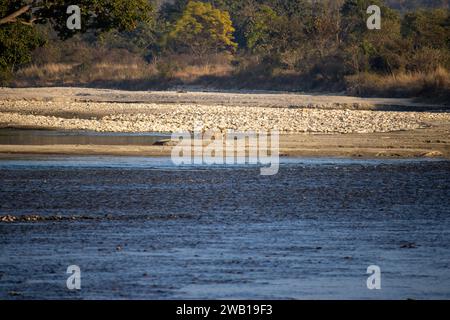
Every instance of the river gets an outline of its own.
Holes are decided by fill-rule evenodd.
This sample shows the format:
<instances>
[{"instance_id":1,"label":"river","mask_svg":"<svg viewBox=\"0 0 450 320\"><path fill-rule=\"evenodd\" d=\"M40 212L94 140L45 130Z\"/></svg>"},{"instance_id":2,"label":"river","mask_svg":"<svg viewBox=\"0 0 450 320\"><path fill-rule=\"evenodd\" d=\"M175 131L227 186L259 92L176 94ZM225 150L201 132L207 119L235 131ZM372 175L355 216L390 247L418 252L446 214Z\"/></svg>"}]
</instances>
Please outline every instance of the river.
<instances>
[{"instance_id":1,"label":"river","mask_svg":"<svg viewBox=\"0 0 450 320\"><path fill-rule=\"evenodd\" d=\"M257 167L174 167L168 158L22 156L0 161L0 215L85 216L93 219L4 223L0 222L0 299L196 299L200 298L293 299L407 299L450 298L450 162L437 160L364 160L283 158L278 175L269 177L261 176ZM78 265L81 270L81 290L69 291L66 286L68 265ZM369 265L378 265L381 271L381 290L368 290L366 283Z\"/></svg>"}]
</instances>

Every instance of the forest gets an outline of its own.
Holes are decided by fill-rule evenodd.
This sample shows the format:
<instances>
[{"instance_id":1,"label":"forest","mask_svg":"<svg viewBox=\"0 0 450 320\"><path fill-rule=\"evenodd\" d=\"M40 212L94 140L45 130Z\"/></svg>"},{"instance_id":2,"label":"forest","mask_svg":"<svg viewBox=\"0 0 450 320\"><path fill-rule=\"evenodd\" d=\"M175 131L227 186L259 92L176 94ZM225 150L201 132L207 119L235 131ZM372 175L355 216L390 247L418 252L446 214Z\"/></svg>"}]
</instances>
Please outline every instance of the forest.
<instances>
[{"instance_id":1,"label":"forest","mask_svg":"<svg viewBox=\"0 0 450 320\"><path fill-rule=\"evenodd\" d=\"M336 92L362 96L413 97L446 102L450 101L450 21L448 0L385 0L211 0L207 1L187 0L160 1L154 0L117 0L77 1L81 9L82 30L68 30L66 25L68 1L59 0L47 1L0 0L0 81L6 86L80 86L109 87L138 90L192 87L222 89L250 89L319 92ZM367 26L367 9L371 4L381 7L381 30L371 30Z\"/></svg>"}]
</instances>

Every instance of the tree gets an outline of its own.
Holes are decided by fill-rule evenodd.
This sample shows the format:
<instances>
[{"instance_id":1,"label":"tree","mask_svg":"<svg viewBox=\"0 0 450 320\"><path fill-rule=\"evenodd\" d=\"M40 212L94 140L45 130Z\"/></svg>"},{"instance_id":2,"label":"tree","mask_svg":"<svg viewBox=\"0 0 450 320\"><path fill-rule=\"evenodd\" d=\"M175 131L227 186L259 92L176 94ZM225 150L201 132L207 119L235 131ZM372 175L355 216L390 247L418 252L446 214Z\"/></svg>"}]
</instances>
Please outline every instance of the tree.
<instances>
[{"instance_id":1,"label":"tree","mask_svg":"<svg viewBox=\"0 0 450 320\"><path fill-rule=\"evenodd\" d=\"M247 41L246 32L248 27L252 22L254 18L256 12L259 5L257 0L242 0L238 1L234 0L210 0L214 7L228 12L232 15L233 27L235 28L234 35L234 41L238 44L239 48L243 49L247 49Z\"/></svg>"},{"instance_id":2,"label":"tree","mask_svg":"<svg viewBox=\"0 0 450 320\"><path fill-rule=\"evenodd\" d=\"M169 1L165 2L161 5L160 12L160 18L165 21L169 23L175 23L182 15L186 7L190 0L172 0L174 1Z\"/></svg>"},{"instance_id":3,"label":"tree","mask_svg":"<svg viewBox=\"0 0 450 320\"><path fill-rule=\"evenodd\" d=\"M382 1L378 0L346 0L341 9L342 20L341 37L343 40L342 48L346 56L346 61L351 73L365 72L374 71L384 73L391 73L396 69L401 68L402 40L401 41L400 27L401 21L398 13L384 5ZM382 15L381 26L381 30L369 30L366 25L368 16L366 10L371 5L378 5L381 9Z\"/></svg>"},{"instance_id":4,"label":"tree","mask_svg":"<svg viewBox=\"0 0 450 320\"><path fill-rule=\"evenodd\" d=\"M0 83L8 80L16 68L20 65L29 62L31 59L31 52L36 48L43 45L45 41L32 27L21 24L11 24L0 29Z\"/></svg>"},{"instance_id":5,"label":"tree","mask_svg":"<svg viewBox=\"0 0 450 320\"><path fill-rule=\"evenodd\" d=\"M428 47L436 49L450 49L450 19L449 10L441 9L436 9L434 10L419 10L407 13L404 18L402 24L402 33L404 37L410 41L414 48Z\"/></svg>"},{"instance_id":6,"label":"tree","mask_svg":"<svg viewBox=\"0 0 450 320\"><path fill-rule=\"evenodd\" d=\"M252 22L248 27L246 34L248 48L254 53L259 53L265 55L274 54L273 50L276 50L280 48L280 43L276 40L280 40L282 31L283 17L279 16L272 8L266 5L262 5L256 13Z\"/></svg>"},{"instance_id":7,"label":"tree","mask_svg":"<svg viewBox=\"0 0 450 320\"><path fill-rule=\"evenodd\" d=\"M20 4L2 0L0 2L0 17L6 17L0 19L1 23L0 28L0 83L3 83L9 79L16 67L31 60L31 51L37 47L44 44L46 42L31 25L28 17L20 23L13 23L13 19L17 19L20 15L24 15L25 13L24 9L20 10ZM15 12L17 14L12 14L11 12Z\"/></svg>"},{"instance_id":8,"label":"tree","mask_svg":"<svg viewBox=\"0 0 450 320\"><path fill-rule=\"evenodd\" d=\"M190 1L187 5L181 17L175 23L169 35L169 42L177 51L184 50L189 52L198 56L202 56L208 53L216 53L222 51L234 52L238 46L233 40L233 35L234 29L228 12L216 9L209 3L205 3L197 1Z\"/></svg>"},{"instance_id":9,"label":"tree","mask_svg":"<svg viewBox=\"0 0 450 320\"><path fill-rule=\"evenodd\" d=\"M408 47L405 51L409 54L406 70L415 71L431 72L437 69L439 66L448 68L450 65L450 17L449 10L441 9L435 9L433 10L419 10L405 14L402 23L401 31Z\"/></svg>"},{"instance_id":10,"label":"tree","mask_svg":"<svg viewBox=\"0 0 450 320\"><path fill-rule=\"evenodd\" d=\"M14 71L19 65L30 61L32 50L46 42L36 29L34 25L50 23L57 32L61 39L67 39L75 34L78 30L71 30L66 27L67 11L68 6L72 4L72 1L58 0L0 0L0 77L4 79ZM152 20L152 8L147 0L77 0L77 5L81 8L82 27L81 32L92 30L100 32L115 28L119 30L133 30L139 22Z\"/></svg>"},{"instance_id":11,"label":"tree","mask_svg":"<svg viewBox=\"0 0 450 320\"><path fill-rule=\"evenodd\" d=\"M82 20L82 33L91 30L95 30L99 32L116 28L121 31L125 30L128 31L133 30L140 21L149 21L152 17L152 7L147 0L77 0L76 5L80 7ZM58 33L61 38L67 38L75 34L78 30L71 30L66 27L67 9L74 2L65 0L0 0L0 4L2 16L0 19L0 25L19 23L32 26L38 23L45 23L50 22Z\"/></svg>"},{"instance_id":12,"label":"tree","mask_svg":"<svg viewBox=\"0 0 450 320\"><path fill-rule=\"evenodd\" d=\"M309 35L318 57L322 60L332 52L339 48L340 40L341 20L340 9L342 5L342 0L323 0L314 3L312 10L312 26Z\"/></svg>"},{"instance_id":13,"label":"tree","mask_svg":"<svg viewBox=\"0 0 450 320\"><path fill-rule=\"evenodd\" d=\"M302 49L305 39L305 27L301 19L293 16L290 20L282 10L278 11L267 5L261 5L256 11L249 22L246 27L245 34L247 41L247 47L249 51L262 61L266 68L265 70L270 73L277 67L289 68L295 65L298 56L297 51Z\"/></svg>"}]
</instances>

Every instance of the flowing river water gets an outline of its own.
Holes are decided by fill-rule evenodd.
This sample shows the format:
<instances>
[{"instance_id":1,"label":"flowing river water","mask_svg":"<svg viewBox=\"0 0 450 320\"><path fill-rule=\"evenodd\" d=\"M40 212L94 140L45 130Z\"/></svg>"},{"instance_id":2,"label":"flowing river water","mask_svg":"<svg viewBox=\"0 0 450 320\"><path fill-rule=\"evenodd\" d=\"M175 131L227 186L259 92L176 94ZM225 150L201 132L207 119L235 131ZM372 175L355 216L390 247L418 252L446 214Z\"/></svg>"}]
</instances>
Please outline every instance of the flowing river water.
<instances>
[{"instance_id":1,"label":"flowing river water","mask_svg":"<svg viewBox=\"0 0 450 320\"><path fill-rule=\"evenodd\" d=\"M224 167L173 166L169 158L26 156L0 160L0 216L36 215L40 217L74 217L74 219L0 222L0 299L113 299L190 299L205 298L296 299L317 298L387 299L450 298L450 162L438 160L395 160L283 159L278 175L261 177L259 168L242 166ZM71 291L66 288L66 269L71 264L81 268L81 290ZM368 290L366 270L372 264L381 268L381 290Z\"/></svg>"}]
</instances>

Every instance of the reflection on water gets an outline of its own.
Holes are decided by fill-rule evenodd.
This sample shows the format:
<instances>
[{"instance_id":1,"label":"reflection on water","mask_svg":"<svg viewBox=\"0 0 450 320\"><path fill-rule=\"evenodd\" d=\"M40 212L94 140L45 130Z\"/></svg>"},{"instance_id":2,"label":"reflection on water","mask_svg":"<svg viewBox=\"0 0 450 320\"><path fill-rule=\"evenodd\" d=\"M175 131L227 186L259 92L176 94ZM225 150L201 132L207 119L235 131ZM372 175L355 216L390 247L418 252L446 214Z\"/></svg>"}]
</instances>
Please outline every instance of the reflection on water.
<instances>
[{"instance_id":1,"label":"reflection on water","mask_svg":"<svg viewBox=\"0 0 450 320\"><path fill-rule=\"evenodd\" d=\"M170 137L171 136L159 133L102 133L86 131L60 131L38 130L6 129L0 129L0 145L7 145L11 144L20 145L58 145L69 144L92 145L141 145L139 146L151 145L162 139Z\"/></svg>"}]
</instances>

